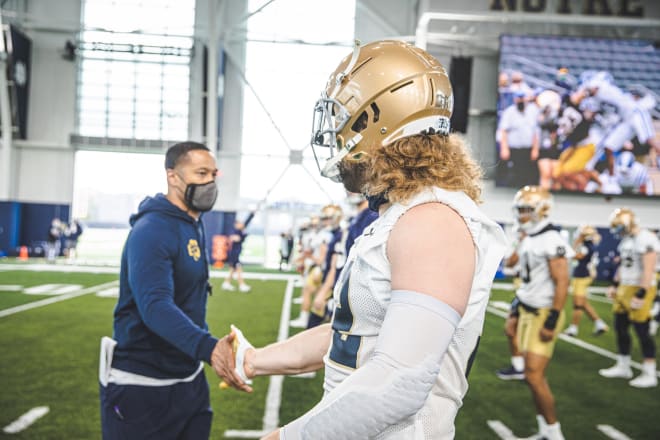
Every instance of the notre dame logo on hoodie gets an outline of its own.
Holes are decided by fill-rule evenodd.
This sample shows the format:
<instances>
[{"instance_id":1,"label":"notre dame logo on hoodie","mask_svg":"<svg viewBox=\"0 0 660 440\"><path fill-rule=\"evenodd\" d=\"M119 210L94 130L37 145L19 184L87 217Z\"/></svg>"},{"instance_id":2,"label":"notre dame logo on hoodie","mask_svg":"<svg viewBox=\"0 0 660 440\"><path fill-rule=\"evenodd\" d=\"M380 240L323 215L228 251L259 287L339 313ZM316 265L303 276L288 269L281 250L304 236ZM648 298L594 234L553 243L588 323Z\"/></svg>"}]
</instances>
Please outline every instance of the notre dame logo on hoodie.
<instances>
[{"instance_id":1,"label":"notre dame logo on hoodie","mask_svg":"<svg viewBox=\"0 0 660 440\"><path fill-rule=\"evenodd\" d=\"M201 255L200 246L199 248L198 242L194 239L190 239L187 246L188 254L196 261L200 260Z\"/></svg>"}]
</instances>

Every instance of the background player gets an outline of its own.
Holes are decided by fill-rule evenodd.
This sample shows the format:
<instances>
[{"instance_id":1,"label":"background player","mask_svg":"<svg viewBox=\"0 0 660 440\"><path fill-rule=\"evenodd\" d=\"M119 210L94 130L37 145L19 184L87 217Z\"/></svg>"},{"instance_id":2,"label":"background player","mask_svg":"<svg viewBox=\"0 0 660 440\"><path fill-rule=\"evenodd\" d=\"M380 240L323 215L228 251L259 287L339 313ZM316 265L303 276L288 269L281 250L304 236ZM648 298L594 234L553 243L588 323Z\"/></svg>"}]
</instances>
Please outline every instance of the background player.
<instances>
[{"instance_id":1,"label":"background player","mask_svg":"<svg viewBox=\"0 0 660 440\"><path fill-rule=\"evenodd\" d=\"M578 235L575 240L573 246L577 263L573 270L571 284L571 288L573 295L573 310L571 323L564 333L571 336L577 336L579 331L578 327L584 311L589 317L594 323L593 333L599 335L610 329L599 316L592 306L588 303L588 289L596 275L596 270L598 255L596 249L601 240L601 236L593 226L585 225L578 228Z\"/></svg>"},{"instance_id":2,"label":"background player","mask_svg":"<svg viewBox=\"0 0 660 440\"><path fill-rule=\"evenodd\" d=\"M519 224L526 234L516 254L519 260L522 283L516 294L520 302L518 308L519 314L517 331L518 345L524 357L525 367L525 377L536 407L539 430L539 437L551 440L564 438L557 417L554 398L545 375L546 370L552 357L558 331L562 326L564 318L563 309L567 297L569 278L568 261L574 254L570 246L562 237L557 228L550 224L548 216L552 207L552 197L548 191L538 186L526 186L517 192L514 198L514 206Z\"/></svg>"},{"instance_id":3,"label":"background player","mask_svg":"<svg viewBox=\"0 0 660 440\"><path fill-rule=\"evenodd\" d=\"M629 208L618 208L611 214L610 225L613 233L621 237L618 249L621 260L615 279L615 283L611 286L609 294L614 299L613 310L618 352L616 364L612 367L599 370L600 375L609 378L631 378L633 374L630 365L631 340L629 330L632 325L639 340L644 360L641 374L628 383L633 387L644 388L657 386L656 363L655 359L656 351L655 342L649 332L649 322L651 318L651 307L656 294L656 277L655 272L657 256L660 245L656 236L647 229L640 228L635 215Z\"/></svg>"}]
</instances>

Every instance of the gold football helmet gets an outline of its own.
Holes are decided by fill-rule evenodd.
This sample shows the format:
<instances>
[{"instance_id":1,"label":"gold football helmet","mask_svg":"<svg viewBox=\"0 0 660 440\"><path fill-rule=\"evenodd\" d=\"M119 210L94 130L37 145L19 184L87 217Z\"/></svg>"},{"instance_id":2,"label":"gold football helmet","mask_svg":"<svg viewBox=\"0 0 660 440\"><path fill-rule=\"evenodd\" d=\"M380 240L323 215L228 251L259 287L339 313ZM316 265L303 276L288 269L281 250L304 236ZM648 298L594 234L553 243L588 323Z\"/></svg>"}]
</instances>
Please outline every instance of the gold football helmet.
<instances>
[{"instance_id":1,"label":"gold football helmet","mask_svg":"<svg viewBox=\"0 0 660 440\"><path fill-rule=\"evenodd\" d=\"M357 41L352 55L344 58L329 78L321 97L315 105L311 144L322 176L340 182L338 164L343 159L359 161L373 149L379 148L400 138L418 133L432 128L436 133L449 134L449 121L453 107L453 93L446 71L440 63L425 51L405 42L385 40L360 46Z\"/></svg>"},{"instance_id":2,"label":"gold football helmet","mask_svg":"<svg viewBox=\"0 0 660 440\"><path fill-rule=\"evenodd\" d=\"M628 208L617 208L610 216L610 231L615 235L629 235L635 232L638 226L635 214Z\"/></svg>"},{"instance_id":3,"label":"gold football helmet","mask_svg":"<svg viewBox=\"0 0 660 440\"><path fill-rule=\"evenodd\" d=\"M553 198L549 191L539 186L525 186L518 191L514 196L513 205L514 215L520 226L523 231L528 231L534 228L538 223L547 218L552 207L553 203Z\"/></svg>"},{"instance_id":4,"label":"gold football helmet","mask_svg":"<svg viewBox=\"0 0 660 440\"><path fill-rule=\"evenodd\" d=\"M597 245L601 242L601 237L596 228L590 225L581 225L578 230L578 237L585 241L590 241Z\"/></svg>"},{"instance_id":5,"label":"gold football helmet","mask_svg":"<svg viewBox=\"0 0 660 440\"><path fill-rule=\"evenodd\" d=\"M334 204L330 204L323 207L321 211L321 215L320 217L321 221L326 221L333 227L338 226L343 216L343 212L340 206Z\"/></svg>"}]
</instances>

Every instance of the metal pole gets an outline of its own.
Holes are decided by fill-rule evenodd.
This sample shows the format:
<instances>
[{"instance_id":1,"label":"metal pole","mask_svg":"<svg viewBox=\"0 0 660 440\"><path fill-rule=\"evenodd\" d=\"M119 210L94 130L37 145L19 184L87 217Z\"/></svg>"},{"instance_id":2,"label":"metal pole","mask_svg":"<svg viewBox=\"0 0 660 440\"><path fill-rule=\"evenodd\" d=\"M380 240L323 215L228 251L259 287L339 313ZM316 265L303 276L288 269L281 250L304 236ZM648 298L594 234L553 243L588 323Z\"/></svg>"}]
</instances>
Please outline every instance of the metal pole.
<instances>
[{"instance_id":1,"label":"metal pole","mask_svg":"<svg viewBox=\"0 0 660 440\"><path fill-rule=\"evenodd\" d=\"M206 145L212 152L217 155L218 143L217 137L218 133L218 104L217 100L218 94L218 54L219 44L218 19L217 15L218 7L218 0L209 0L209 24L208 47L207 72L207 95L206 108L207 112L206 131Z\"/></svg>"},{"instance_id":2,"label":"metal pole","mask_svg":"<svg viewBox=\"0 0 660 440\"><path fill-rule=\"evenodd\" d=\"M10 103L9 98L8 83L6 75L7 69L7 53L2 34L0 33L0 114L2 137L2 153L0 163L0 199L10 200L12 193L11 183L12 183L11 169L13 141L12 134L12 123ZM2 21L0 17L0 31L2 32Z\"/></svg>"}]
</instances>

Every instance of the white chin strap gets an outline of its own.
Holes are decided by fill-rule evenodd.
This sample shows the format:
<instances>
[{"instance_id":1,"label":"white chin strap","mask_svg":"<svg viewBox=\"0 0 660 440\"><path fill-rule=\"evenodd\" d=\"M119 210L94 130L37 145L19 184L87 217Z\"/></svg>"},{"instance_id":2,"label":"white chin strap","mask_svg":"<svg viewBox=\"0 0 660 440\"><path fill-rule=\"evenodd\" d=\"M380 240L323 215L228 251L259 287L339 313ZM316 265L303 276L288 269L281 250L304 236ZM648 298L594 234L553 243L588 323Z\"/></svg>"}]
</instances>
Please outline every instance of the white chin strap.
<instances>
[{"instance_id":1,"label":"white chin strap","mask_svg":"<svg viewBox=\"0 0 660 440\"><path fill-rule=\"evenodd\" d=\"M336 155L327 160L321 172L322 176L330 179L335 182L339 183L341 182L341 178L339 170L339 164L343 158L345 158L352 149L362 140L362 134L358 134L347 142L345 147Z\"/></svg>"}]
</instances>

